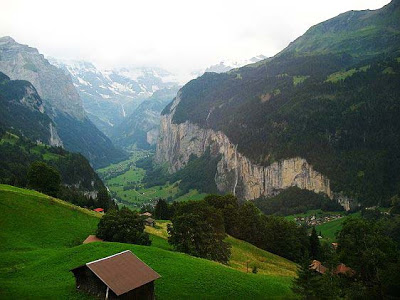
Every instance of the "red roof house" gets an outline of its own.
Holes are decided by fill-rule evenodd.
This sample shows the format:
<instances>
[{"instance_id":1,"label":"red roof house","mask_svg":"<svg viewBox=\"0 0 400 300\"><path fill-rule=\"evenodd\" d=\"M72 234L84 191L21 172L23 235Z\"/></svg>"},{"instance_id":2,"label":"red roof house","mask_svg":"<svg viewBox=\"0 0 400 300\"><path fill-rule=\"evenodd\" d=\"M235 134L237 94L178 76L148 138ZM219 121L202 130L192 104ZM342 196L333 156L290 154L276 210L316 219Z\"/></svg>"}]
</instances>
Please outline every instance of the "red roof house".
<instances>
[{"instance_id":1,"label":"red roof house","mask_svg":"<svg viewBox=\"0 0 400 300\"><path fill-rule=\"evenodd\" d=\"M104 213L104 209L102 208L97 208L93 210L93 211L101 213Z\"/></svg>"}]
</instances>

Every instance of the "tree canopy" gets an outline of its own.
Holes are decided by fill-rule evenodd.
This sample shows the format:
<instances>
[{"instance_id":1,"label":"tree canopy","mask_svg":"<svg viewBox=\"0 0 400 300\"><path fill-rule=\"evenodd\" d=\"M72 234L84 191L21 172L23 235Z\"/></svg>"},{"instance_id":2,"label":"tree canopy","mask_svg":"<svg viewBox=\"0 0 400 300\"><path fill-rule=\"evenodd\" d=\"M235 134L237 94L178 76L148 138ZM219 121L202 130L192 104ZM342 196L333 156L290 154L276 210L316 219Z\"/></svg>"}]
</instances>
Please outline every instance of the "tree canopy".
<instances>
[{"instance_id":1,"label":"tree canopy","mask_svg":"<svg viewBox=\"0 0 400 300\"><path fill-rule=\"evenodd\" d=\"M52 196L56 197L60 189L61 179L60 172L59 174L58 170L50 166L43 162L37 161L30 165L27 176L28 180L28 186L38 191L46 194Z\"/></svg>"},{"instance_id":2,"label":"tree canopy","mask_svg":"<svg viewBox=\"0 0 400 300\"><path fill-rule=\"evenodd\" d=\"M151 243L149 236L144 230L145 226L144 227L143 219L137 213L132 211L127 208L123 208L119 211L111 210L103 216L98 224L96 235L100 238L106 241L137 244L144 245L150 245Z\"/></svg>"}]
</instances>

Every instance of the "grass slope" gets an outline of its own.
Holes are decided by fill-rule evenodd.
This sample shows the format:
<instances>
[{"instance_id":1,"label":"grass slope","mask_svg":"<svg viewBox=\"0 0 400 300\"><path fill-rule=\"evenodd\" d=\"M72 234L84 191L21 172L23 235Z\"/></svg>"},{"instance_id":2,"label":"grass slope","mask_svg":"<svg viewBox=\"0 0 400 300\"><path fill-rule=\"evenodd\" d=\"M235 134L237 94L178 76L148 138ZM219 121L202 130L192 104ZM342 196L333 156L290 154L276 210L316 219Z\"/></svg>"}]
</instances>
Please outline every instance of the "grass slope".
<instances>
[{"instance_id":1,"label":"grass slope","mask_svg":"<svg viewBox=\"0 0 400 300\"><path fill-rule=\"evenodd\" d=\"M271 271L269 275L259 274L248 274L224 265L172 251L162 236L152 235L153 247L115 243L95 243L77 246L86 236L94 232L98 221L98 215L91 212L43 195L39 193L8 186L0 185L0 257L0 299L28 298L33 299L90 299L86 295L76 292L73 274L68 270L86 262L129 249L159 273L163 277L155 282L156 294L158 299L204 298L223 299L229 298L234 299L289 298L293 297L290 287L294 268L294 264L281 258L282 271ZM238 243L242 251L247 251L244 247L254 247L233 239L231 243ZM241 257L248 257L244 252L234 252L233 257L240 261ZM266 255L260 250L252 249L254 255Z\"/></svg>"}]
</instances>

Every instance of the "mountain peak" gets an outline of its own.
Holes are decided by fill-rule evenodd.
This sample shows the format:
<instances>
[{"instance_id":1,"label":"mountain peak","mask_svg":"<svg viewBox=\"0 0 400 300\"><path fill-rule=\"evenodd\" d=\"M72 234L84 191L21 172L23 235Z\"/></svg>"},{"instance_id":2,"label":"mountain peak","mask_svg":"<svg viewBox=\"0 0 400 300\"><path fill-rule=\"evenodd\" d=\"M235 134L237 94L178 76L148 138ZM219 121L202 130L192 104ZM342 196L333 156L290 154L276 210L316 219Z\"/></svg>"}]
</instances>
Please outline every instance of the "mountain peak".
<instances>
[{"instance_id":1,"label":"mountain peak","mask_svg":"<svg viewBox=\"0 0 400 300\"><path fill-rule=\"evenodd\" d=\"M16 43L16 42L12 37L8 36L3 36L5 37L0 37L0 43Z\"/></svg>"}]
</instances>

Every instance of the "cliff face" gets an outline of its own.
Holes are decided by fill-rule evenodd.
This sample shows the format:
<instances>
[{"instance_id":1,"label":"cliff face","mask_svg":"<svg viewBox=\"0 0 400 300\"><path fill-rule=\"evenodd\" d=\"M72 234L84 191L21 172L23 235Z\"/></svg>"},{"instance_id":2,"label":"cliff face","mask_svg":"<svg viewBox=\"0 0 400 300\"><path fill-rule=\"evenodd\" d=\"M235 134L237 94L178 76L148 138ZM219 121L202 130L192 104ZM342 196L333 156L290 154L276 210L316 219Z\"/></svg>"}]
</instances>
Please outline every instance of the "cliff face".
<instances>
[{"instance_id":1,"label":"cliff face","mask_svg":"<svg viewBox=\"0 0 400 300\"><path fill-rule=\"evenodd\" d=\"M220 192L232 193L242 199L253 199L263 196L271 196L283 189L293 186L326 194L332 198L329 180L315 170L304 158L296 157L276 162L266 167L254 164L246 157L237 151L237 145L232 144L226 135L220 131L215 131L211 129L205 129L187 121L180 124L174 124L172 120L175 109L180 101L179 93L171 106L170 113L161 117L160 134L155 158L157 163L167 163L169 172L173 173L182 168L187 164L191 155L201 156L209 147L212 155L216 157L220 155L221 159L218 163L215 181Z\"/></svg>"}]
</instances>

